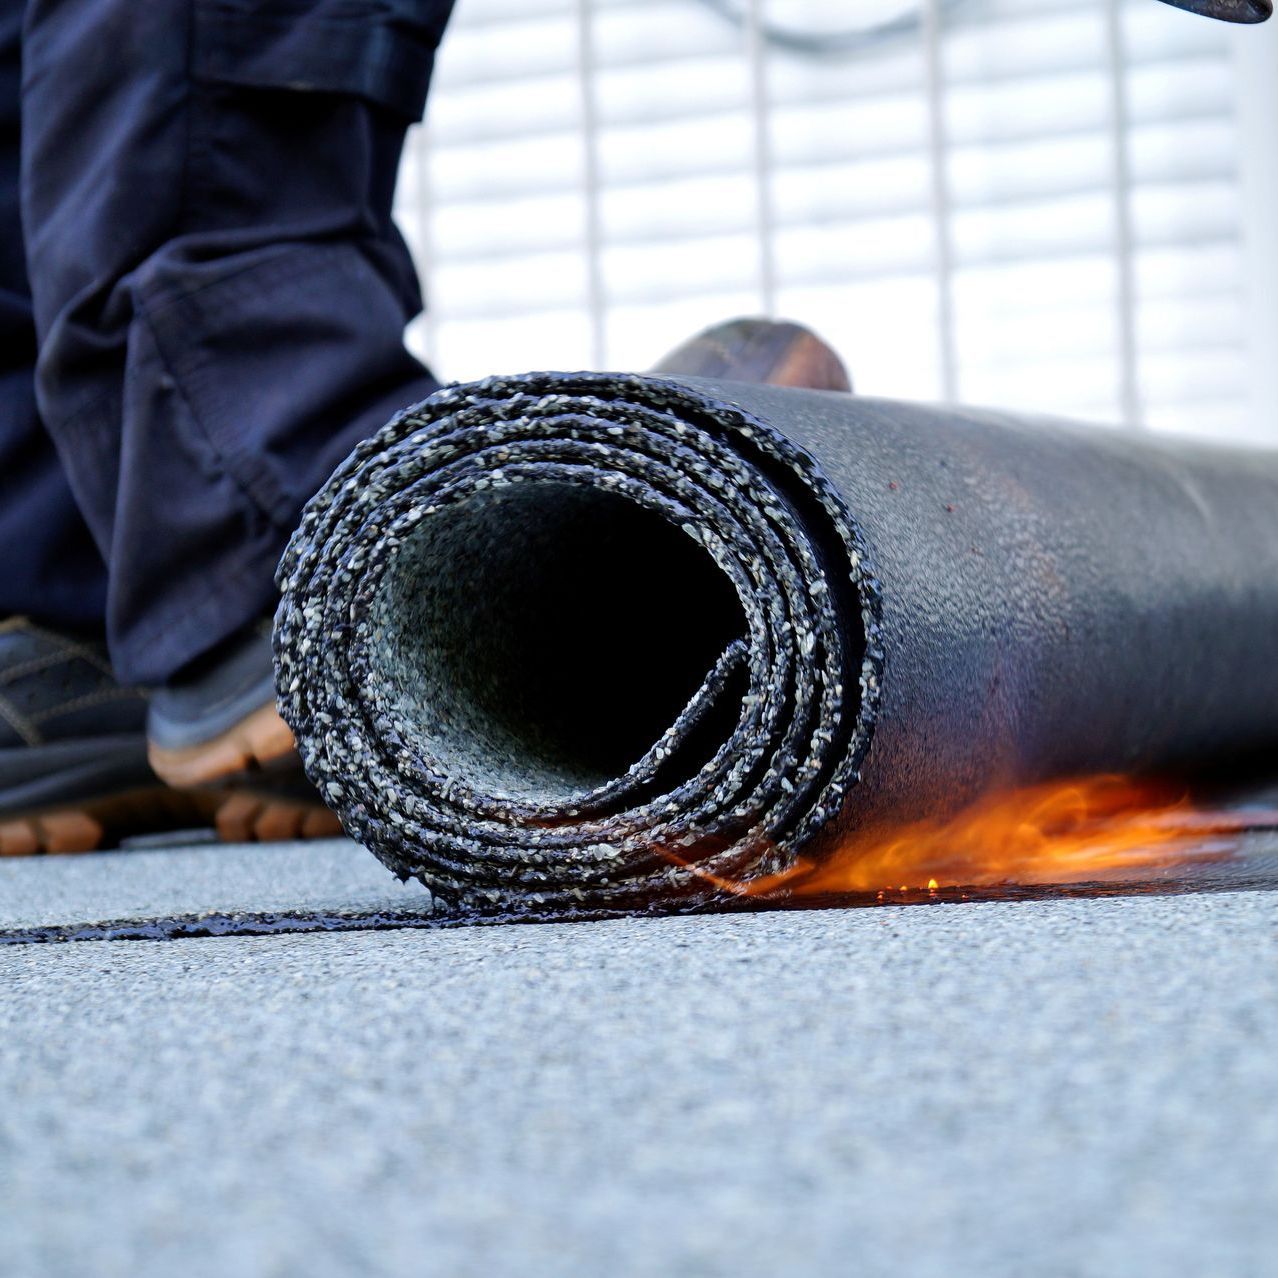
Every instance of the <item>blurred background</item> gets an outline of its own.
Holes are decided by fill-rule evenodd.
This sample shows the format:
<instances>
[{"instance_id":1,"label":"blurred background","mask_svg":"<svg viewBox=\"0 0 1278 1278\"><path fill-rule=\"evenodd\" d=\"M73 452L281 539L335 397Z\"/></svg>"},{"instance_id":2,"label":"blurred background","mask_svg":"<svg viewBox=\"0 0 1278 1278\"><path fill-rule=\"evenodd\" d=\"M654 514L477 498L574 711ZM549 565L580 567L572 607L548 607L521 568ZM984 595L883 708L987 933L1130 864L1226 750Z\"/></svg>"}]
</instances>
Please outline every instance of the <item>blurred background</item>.
<instances>
[{"instance_id":1,"label":"blurred background","mask_svg":"<svg viewBox=\"0 0 1278 1278\"><path fill-rule=\"evenodd\" d=\"M770 313L811 323L842 351L861 393L1005 406L1278 445L1278 21L1239 29L1146 0L458 0L427 112L406 150L397 214L419 264L429 306L409 340L447 380L535 368L643 368L692 330L738 313Z\"/></svg>"}]
</instances>

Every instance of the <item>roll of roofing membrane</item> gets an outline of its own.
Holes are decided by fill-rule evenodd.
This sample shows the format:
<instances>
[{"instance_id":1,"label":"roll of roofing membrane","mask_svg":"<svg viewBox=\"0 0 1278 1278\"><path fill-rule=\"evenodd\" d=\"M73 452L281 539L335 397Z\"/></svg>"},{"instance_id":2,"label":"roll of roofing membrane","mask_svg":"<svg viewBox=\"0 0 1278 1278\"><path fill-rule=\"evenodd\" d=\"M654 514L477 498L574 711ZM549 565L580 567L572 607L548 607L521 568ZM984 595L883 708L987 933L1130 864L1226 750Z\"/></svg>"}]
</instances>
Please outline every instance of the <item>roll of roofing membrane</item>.
<instances>
[{"instance_id":1,"label":"roll of roofing membrane","mask_svg":"<svg viewBox=\"0 0 1278 1278\"><path fill-rule=\"evenodd\" d=\"M947 812L991 790L1093 771L1138 771L1278 742L1278 453L1219 448L1050 420L763 386L621 375L542 373L449 387L402 414L350 455L308 507L281 564L275 643L281 711L296 734L307 772L353 835L401 877L418 876L445 904L475 908L618 908L695 902L829 853L850 830Z\"/></svg>"}]
</instances>

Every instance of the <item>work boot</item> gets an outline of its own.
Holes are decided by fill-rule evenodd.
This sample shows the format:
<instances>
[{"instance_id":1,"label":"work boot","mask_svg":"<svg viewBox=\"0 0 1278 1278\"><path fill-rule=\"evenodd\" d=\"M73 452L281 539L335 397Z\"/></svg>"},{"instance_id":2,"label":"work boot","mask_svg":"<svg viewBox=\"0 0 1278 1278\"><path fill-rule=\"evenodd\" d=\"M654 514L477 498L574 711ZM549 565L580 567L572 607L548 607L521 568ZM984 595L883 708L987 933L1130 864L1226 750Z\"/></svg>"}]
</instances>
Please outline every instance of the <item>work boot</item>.
<instances>
[{"instance_id":1,"label":"work boot","mask_svg":"<svg viewBox=\"0 0 1278 1278\"><path fill-rule=\"evenodd\" d=\"M104 645L96 640L63 634L18 616L0 622L0 856L93 851L138 835L213 826L226 841L261 841L328 836L340 832L340 825L303 776L286 729L283 739L266 731L271 716L255 703L241 732L263 756L272 742L272 759L227 750L238 735L218 725L240 726L235 714L242 703L211 695L250 684L243 659L232 667L240 681L218 670L152 697L162 702L158 715L149 716L146 696L115 681ZM189 784L173 789L158 776L148 761L148 718L156 717L167 740L192 740L193 724L202 723L215 739L204 769L195 769L192 755L179 754ZM266 686L273 715L273 691L260 680L260 651L257 692Z\"/></svg>"},{"instance_id":2,"label":"work boot","mask_svg":"<svg viewBox=\"0 0 1278 1278\"><path fill-rule=\"evenodd\" d=\"M146 722L149 761L156 774L176 790L189 791L218 787L235 791L216 812L216 826L222 838L235 841L322 837L340 834L340 824L305 779L290 730L277 713L269 621L265 621L212 650L165 685L152 690Z\"/></svg>"},{"instance_id":3,"label":"work boot","mask_svg":"<svg viewBox=\"0 0 1278 1278\"><path fill-rule=\"evenodd\" d=\"M116 683L103 645L92 640L60 634L17 616L0 622L0 856L90 851L123 834L200 824L200 802L168 791L148 766L145 734L146 704L142 696Z\"/></svg>"},{"instance_id":4,"label":"work boot","mask_svg":"<svg viewBox=\"0 0 1278 1278\"><path fill-rule=\"evenodd\" d=\"M651 371L664 376L698 376L753 383L847 392L852 390L851 380L838 354L810 329L792 322L757 318L739 318L714 325L676 347L656 364Z\"/></svg>"}]
</instances>

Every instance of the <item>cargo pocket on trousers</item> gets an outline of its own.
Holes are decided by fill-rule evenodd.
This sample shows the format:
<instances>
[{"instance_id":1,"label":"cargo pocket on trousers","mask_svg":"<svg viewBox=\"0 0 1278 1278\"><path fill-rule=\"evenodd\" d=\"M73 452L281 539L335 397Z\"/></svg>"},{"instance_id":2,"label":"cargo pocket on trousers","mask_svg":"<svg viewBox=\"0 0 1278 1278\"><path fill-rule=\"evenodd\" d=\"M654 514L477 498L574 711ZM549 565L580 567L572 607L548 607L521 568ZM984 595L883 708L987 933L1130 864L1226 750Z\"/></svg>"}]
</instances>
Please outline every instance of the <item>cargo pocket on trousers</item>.
<instances>
[{"instance_id":1,"label":"cargo pocket on trousers","mask_svg":"<svg viewBox=\"0 0 1278 1278\"><path fill-rule=\"evenodd\" d=\"M350 95L384 107L411 122L421 118L436 51L454 0L195 0L192 72L196 79L255 88Z\"/></svg>"}]
</instances>

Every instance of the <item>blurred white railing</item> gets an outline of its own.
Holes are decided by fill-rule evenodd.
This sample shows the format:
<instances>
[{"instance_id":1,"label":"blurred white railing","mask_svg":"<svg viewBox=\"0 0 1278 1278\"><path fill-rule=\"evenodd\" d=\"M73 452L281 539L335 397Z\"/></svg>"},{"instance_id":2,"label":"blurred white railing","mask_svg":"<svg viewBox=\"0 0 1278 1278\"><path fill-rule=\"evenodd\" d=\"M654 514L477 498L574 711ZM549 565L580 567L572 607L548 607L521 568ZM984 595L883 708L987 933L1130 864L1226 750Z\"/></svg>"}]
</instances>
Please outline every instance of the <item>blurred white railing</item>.
<instances>
[{"instance_id":1,"label":"blurred white railing","mask_svg":"<svg viewBox=\"0 0 1278 1278\"><path fill-rule=\"evenodd\" d=\"M843 350L862 392L980 402L1278 442L1278 149L1271 135L1278 81L1278 30L1229 28L1148 0L898 0L894 10L879 0L459 0L427 116L407 149L398 215L421 268L430 307L411 335L444 377L532 367L642 367L694 328L738 312L781 313L815 324ZM856 47L856 31L888 21L895 31ZM812 51L824 34L837 33L841 52Z\"/></svg>"}]
</instances>

